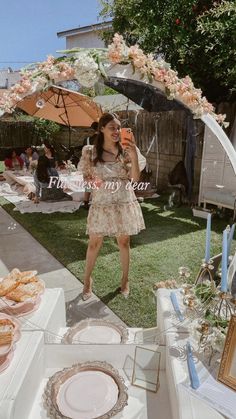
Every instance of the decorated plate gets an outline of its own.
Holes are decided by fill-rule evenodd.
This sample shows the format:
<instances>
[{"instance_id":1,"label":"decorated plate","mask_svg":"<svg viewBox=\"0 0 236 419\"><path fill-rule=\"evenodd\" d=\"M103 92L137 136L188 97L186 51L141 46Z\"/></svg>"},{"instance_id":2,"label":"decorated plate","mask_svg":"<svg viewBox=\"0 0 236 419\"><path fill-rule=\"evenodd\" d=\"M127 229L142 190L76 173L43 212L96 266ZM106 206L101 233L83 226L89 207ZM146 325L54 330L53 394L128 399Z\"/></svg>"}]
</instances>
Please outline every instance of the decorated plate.
<instances>
[{"instance_id":1,"label":"decorated plate","mask_svg":"<svg viewBox=\"0 0 236 419\"><path fill-rule=\"evenodd\" d=\"M20 338L21 334L20 330L21 326L20 322L16 319L4 313L0 313L0 319L6 319L10 320L13 325L14 325L13 342L13 343L18 341Z\"/></svg>"},{"instance_id":2,"label":"decorated plate","mask_svg":"<svg viewBox=\"0 0 236 419\"><path fill-rule=\"evenodd\" d=\"M14 355L14 351L10 351L5 357L0 359L0 373L4 371L9 365Z\"/></svg>"},{"instance_id":3,"label":"decorated plate","mask_svg":"<svg viewBox=\"0 0 236 419\"><path fill-rule=\"evenodd\" d=\"M40 303L41 299L40 295L44 294L45 288L45 283L41 279L39 280L43 287L42 291L38 293L35 297L30 298L22 302L17 302L13 300L9 299L5 297L0 297L0 311L9 315L20 316L27 315L36 310L38 307Z\"/></svg>"},{"instance_id":4,"label":"decorated plate","mask_svg":"<svg viewBox=\"0 0 236 419\"><path fill-rule=\"evenodd\" d=\"M89 362L72 366L56 373L49 379L43 396L48 413L52 419L62 418L67 419L108 419L120 412L127 405L128 393L123 379L119 374L111 365L105 362Z\"/></svg>"},{"instance_id":5,"label":"decorated plate","mask_svg":"<svg viewBox=\"0 0 236 419\"><path fill-rule=\"evenodd\" d=\"M96 319L87 319L83 320L68 330L62 339L62 343L71 344L81 343L88 344L107 344L126 343L128 339L128 332L126 328L118 324L113 323L109 321Z\"/></svg>"}]
</instances>

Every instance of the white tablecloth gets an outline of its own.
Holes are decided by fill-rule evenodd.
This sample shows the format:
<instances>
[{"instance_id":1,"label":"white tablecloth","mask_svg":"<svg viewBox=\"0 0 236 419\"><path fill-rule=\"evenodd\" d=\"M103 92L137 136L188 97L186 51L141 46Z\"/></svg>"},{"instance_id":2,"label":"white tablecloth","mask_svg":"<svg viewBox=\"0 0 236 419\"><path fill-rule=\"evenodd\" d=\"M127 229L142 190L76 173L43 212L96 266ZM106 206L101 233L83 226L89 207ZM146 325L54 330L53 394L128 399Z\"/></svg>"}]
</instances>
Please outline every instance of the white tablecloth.
<instances>
[{"instance_id":1,"label":"white tablecloth","mask_svg":"<svg viewBox=\"0 0 236 419\"><path fill-rule=\"evenodd\" d=\"M9 170L3 172L3 174L8 184L12 185L17 184L23 187L22 192L27 194L30 192L35 192L34 180L33 175L26 172L21 171L17 172ZM78 172L74 172L70 174L62 173L59 172L59 180L58 187L61 186L65 190L73 192L84 192L83 182L83 178L82 174Z\"/></svg>"},{"instance_id":2,"label":"white tablecloth","mask_svg":"<svg viewBox=\"0 0 236 419\"><path fill-rule=\"evenodd\" d=\"M14 356L8 368L0 374L0 419L28 419L29 412L33 401L34 394L36 393L38 384L34 377L43 367L43 357L44 337L43 332L27 332L22 332L20 340L16 343L16 347L14 352Z\"/></svg>"},{"instance_id":3,"label":"white tablecloth","mask_svg":"<svg viewBox=\"0 0 236 419\"><path fill-rule=\"evenodd\" d=\"M9 201L15 205L15 211L19 211L21 213L32 213L37 212L44 213L65 212L72 213L79 209L84 198L83 175L75 171L71 174L59 173L59 179L64 190L72 196L73 201L68 201L46 202L42 201L37 204L27 198L27 195L32 192L35 193L35 188L33 176L22 171L16 172L8 170L4 172L4 177L6 178L6 182L0 184L0 196L4 196Z\"/></svg>"},{"instance_id":4,"label":"white tablecloth","mask_svg":"<svg viewBox=\"0 0 236 419\"><path fill-rule=\"evenodd\" d=\"M159 338L160 343L164 344L166 337L166 333L174 332L178 331L180 333L189 333L189 326L190 322L189 319L186 319L182 322L180 322L175 312L170 298L170 294L171 290L167 289L160 289L156 291L157 305L157 325L160 331L160 340ZM186 308L183 303L183 296L179 290L174 290L176 294L180 309L184 316Z\"/></svg>"},{"instance_id":5,"label":"white tablecloth","mask_svg":"<svg viewBox=\"0 0 236 419\"><path fill-rule=\"evenodd\" d=\"M50 289L46 289L44 293L41 297L41 303L36 311L26 316L19 317L18 320L21 324L21 329L24 331L47 331L47 340L52 341L53 336L59 334L61 327L66 327L66 321L65 302L64 293L63 289L59 288L54 288Z\"/></svg>"},{"instance_id":6,"label":"white tablecloth","mask_svg":"<svg viewBox=\"0 0 236 419\"><path fill-rule=\"evenodd\" d=\"M163 336L166 346L166 371L172 409L173 419L223 419L225 416L213 408L203 400L196 396L198 393L193 392L193 396L187 388L190 388L190 383L187 364L185 347L188 339L191 341L191 346L197 350L197 344L190 336L189 332L191 325L191 320L187 319L182 322L178 320L170 299L170 294L171 290L165 289L159 289L157 292L157 319L159 328L163 333L159 336ZM200 360L198 355L195 357L197 370L199 375L208 375L207 370ZM183 314L185 313L185 308L183 304L183 297L179 290L175 290L179 306ZM222 388L222 394L225 386L219 383ZM235 394L235 407L236 405L236 392Z\"/></svg>"}]
</instances>

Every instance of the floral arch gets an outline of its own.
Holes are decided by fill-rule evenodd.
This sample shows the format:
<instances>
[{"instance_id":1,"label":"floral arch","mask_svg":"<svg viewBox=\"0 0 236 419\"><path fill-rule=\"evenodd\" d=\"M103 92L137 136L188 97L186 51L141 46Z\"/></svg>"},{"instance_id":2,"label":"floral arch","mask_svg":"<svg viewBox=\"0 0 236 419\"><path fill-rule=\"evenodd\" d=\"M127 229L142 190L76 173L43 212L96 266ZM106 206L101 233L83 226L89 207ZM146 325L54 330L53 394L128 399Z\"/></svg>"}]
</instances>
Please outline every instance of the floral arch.
<instances>
[{"instance_id":1,"label":"floral arch","mask_svg":"<svg viewBox=\"0 0 236 419\"><path fill-rule=\"evenodd\" d=\"M135 80L148 85L155 87L164 94L166 98L190 110L194 118L199 118L207 125L213 135L215 135L227 153L236 175L236 153L230 141L220 125L227 126L225 119L225 115L216 114L213 107L202 94L201 90L194 87L193 83L190 77L179 78L177 72L171 69L168 63L163 60L156 60L151 53L147 55L136 45L129 47L126 45L121 35L115 34L112 44L108 45L108 49L75 49L61 52L67 54L56 59L52 56L48 56L47 60L22 70L20 82L11 87L10 92L4 94L0 101L0 118L5 112L12 113L19 102L25 97L37 91L45 90L52 85L62 81L68 80L77 79L82 86L91 87L99 80L108 80L113 77L118 79Z\"/></svg>"}]
</instances>

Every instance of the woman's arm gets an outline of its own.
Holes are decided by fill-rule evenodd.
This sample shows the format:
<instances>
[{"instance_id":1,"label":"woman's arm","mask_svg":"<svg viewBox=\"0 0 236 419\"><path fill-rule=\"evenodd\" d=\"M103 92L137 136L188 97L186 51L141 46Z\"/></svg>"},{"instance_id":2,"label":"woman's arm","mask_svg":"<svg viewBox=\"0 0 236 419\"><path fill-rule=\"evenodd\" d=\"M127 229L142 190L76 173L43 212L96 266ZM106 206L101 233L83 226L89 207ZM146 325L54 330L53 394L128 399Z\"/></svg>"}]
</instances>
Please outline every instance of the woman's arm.
<instances>
[{"instance_id":1,"label":"woman's arm","mask_svg":"<svg viewBox=\"0 0 236 419\"><path fill-rule=\"evenodd\" d=\"M18 156L16 157L20 165L21 169L23 168L24 162L20 156Z\"/></svg>"},{"instance_id":2,"label":"woman's arm","mask_svg":"<svg viewBox=\"0 0 236 419\"><path fill-rule=\"evenodd\" d=\"M8 158L6 158L4 162L6 169L12 169L12 160Z\"/></svg>"},{"instance_id":3,"label":"woman's arm","mask_svg":"<svg viewBox=\"0 0 236 419\"><path fill-rule=\"evenodd\" d=\"M131 165L130 172L130 178L137 183L140 177L140 170L139 166L137 149L135 143L135 141L133 135L131 140L126 140L127 145L125 147L125 153L126 151L128 155L130 160Z\"/></svg>"}]
</instances>

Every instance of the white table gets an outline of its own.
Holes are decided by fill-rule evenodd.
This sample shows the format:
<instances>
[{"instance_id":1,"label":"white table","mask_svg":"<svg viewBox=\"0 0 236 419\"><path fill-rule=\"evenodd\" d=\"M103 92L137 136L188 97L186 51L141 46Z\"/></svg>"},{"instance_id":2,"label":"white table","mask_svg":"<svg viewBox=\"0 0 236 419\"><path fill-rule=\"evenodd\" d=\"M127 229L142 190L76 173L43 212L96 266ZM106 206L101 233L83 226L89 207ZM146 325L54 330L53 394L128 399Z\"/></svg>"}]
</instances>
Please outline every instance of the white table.
<instances>
[{"instance_id":1,"label":"white table","mask_svg":"<svg viewBox=\"0 0 236 419\"><path fill-rule=\"evenodd\" d=\"M0 419L27 419L28 417L32 402L33 395L37 390L37 383L34 379L34 377L43 366L43 361L42 352L44 345L44 337L43 332L29 332L22 332L20 340L16 343L16 347L14 352L14 356L8 368L0 374Z\"/></svg>"},{"instance_id":2,"label":"white table","mask_svg":"<svg viewBox=\"0 0 236 419\"><path fill-rule=\"evenodd\" d=\"M189 326L191 322L187 318L182 322L180 322L174 310L170 297L170 292L173 291L165 288L156 290L157 308L157 326L160 331L159 338L159 343L165 344L166 338L167 333L179 331L177 332L182 333L189 334ZM183 303L183 296L179 290L174 290L176 294L180 309L184 316L186 308Z\"/></svg>"},{"instance_id":3,"label":"white table","mask_svg":"<svg viewBox=\"0 0 236 419\"><path fill-rule=\"evenodd\" d=\"M28 194L31 192L35 192L34 178L32 174L22 171L16 171L6 170L3 174L6 180L10 185L14 185L14 184L18 185L22 187L22 191L24 194ZM59 180L58 187L61 185L63 189L70 192L79 193L84 193L85 189L83 186L83 175L79 172L73 172L71 173L59 172Z\"/></svg>"},{"instance_id":4,"label":"white table","mask_svg":"<svg viewBox=\"0 0 236 419\"><path fill-rule=\"evenodd\" d=\"M114 418L119 419L161 419L165 418L172 419L170 408L170 404L165 377L165 373L162 369L160 376L161 384L157 393L148 392L143 389L137 387L131 386L130 379L132 372L132 365L128 362L134 358L135 345L46 345L44 353L45 361L44 359L45 369L35 378L39 383L38 389L30 414L27 419L47 419L46 411L42 403L42 396L48 377L52 375L57 371L77 363L88 361L105 361L112 364L119 372L123 377L128 387L128 396L129 394L128 404L123 411L117 414Z\"/></svg>"},{"instance_id":5,"label":"white table","mask_svg":"<svg viewBox=\"0 0 236 419\"><path fill-rule=\"evenodd\" d=\"M49 332L46 335L47 340L51 340L56 335L60 333L60 328L66 326L66 320L65 303L64 292L62 288L56 288L48 289L46 288L44 293L41 297L41 302L37 310L29 315L23 316L18 318L21 324L21 330L26 331L45 331Z\"/></svg>"},{"instance_id":6,"label":"white table","mask_svg":"<svg viewBox=\"0 0 236 419\"><path fill-rule=\"evenodd\" d=\"M157 315L158 323L166 344L166 373L172 409L173 419L222 419L226 417L214 409L208 404L198 398L190 393L183 384L185 384L189 387L189 379L187 363L185 353L185 347L188 340L191 340L191 345L197 352L197 344L190 335L189 332L191 325L191 320L187 319L181 323L178 319L176 315L170 299L170 292L173 290L163 289L157 290ZM199 375L207 375L207 370L197 355L196 364L197 370ZM175 290L181 311L184 315L185 308L182 303L183 297L179 290ZM220 383L216 385L222 386L222 394L225 386ZM236 405L236 392L235 394L235 407Z\"/></svg>"}]
</instances>

